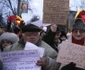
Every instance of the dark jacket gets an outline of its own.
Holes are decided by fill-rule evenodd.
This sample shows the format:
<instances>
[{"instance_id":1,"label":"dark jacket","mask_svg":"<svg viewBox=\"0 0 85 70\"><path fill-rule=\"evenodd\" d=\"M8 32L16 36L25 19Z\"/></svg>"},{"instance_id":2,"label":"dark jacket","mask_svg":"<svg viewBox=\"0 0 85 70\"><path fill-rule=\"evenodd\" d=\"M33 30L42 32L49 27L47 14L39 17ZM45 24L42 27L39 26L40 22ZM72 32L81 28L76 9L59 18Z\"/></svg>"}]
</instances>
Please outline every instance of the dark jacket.
<instances>
[{"instance_id":1,"label":"dark jacket","mask_svg":"<svg viewBox=\"0 0 85 70\"><path fill-rule=\"evenodd\" d=\"M54 41L56 33L57 32L52 32L50 29L43 38L43 42L44 41L48 44L57 52L58 52L58 47L59 41L56 45Z\"/></svg>"},{"instance_id":2,"label":"dark jacket","mask_svg":"<svg viewBox=\"0 0 85 70\"><path fill-rule=\"evenodd\" d=\"M0 70L2 70L3 66L2 62L0 60Z\"/></svg>"}]
</instances>

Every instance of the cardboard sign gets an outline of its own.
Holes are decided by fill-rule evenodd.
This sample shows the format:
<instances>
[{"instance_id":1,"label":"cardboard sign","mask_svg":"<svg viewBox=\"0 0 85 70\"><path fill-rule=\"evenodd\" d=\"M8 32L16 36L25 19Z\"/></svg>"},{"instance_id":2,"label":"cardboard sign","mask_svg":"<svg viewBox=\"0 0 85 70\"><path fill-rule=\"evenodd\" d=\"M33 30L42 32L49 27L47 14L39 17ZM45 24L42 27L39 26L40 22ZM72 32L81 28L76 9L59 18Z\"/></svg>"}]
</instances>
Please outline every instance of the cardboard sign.
<instances>
[{"instance_id":1,"label":"cardboard sign","mask_svg":"<svg viewBox=\"0 0 85 70\"><path fill-rule=\"evenodd\" d=\"M43 22L45 23L49 23L61 25L66 25L67 18L69 9L69 0L44 0L44 9Z\"/></svg>"},{"instance_id":2,"label":"cardboard sign","mask_svg":"<svg viewBox=\"0 0 85 70\"><path fill-rule=\"evenodd\" d=\"M60 45L60 49L59 54L57 58L57 62L59 62L63 64L69 64L70 62L74 62L76 65L76 67L83 68L85 68L85 60L84 62L85 58L85 46L78 45L76 44L70 43L66 41L67 42L65 42Z\"/></svg>"}]
</instances>

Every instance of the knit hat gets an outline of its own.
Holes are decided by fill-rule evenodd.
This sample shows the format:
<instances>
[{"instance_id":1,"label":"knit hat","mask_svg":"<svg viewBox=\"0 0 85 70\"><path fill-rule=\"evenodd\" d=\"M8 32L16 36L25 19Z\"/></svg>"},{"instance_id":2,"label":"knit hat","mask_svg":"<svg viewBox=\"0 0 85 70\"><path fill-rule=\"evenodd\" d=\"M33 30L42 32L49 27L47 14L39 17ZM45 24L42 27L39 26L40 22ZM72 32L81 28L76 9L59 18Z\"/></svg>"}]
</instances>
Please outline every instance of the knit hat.
<instances>
[{"instance_id":1,"label":"knit hat","mask_svg":"<svg viewBox=\"0 0 85 70\"><path fill-rule=\"evenodd\" d=\"M23 34L25 32L40 32L42 30L40 28L35 25L31 24L26 24L28 25L23 26L22 30Z\"/></svg>"},{"instance_id":2,"label":"knit hat","mask_svg":"<svg viewBox=\"0 0 85 70\"><path fill-rule=\"evenodd\" d=\"M19 40L18 36L14 33L4 32L6 33L3 33L0 37L0 42L2 42L2 40L7 40L12 42L13 43L17 42Z\"/></svg>"},{"instance_id":3,"label":"knit hat","mask_svg":"<svg viewBox=\"0 0 85 70\"><path fill-rule=\"evenodd\" d=\"M76 19L73 25L72 31L75 30L84 30L85 32L85 25L84 21L80 18Z\"/></svg>"}]
</instances>

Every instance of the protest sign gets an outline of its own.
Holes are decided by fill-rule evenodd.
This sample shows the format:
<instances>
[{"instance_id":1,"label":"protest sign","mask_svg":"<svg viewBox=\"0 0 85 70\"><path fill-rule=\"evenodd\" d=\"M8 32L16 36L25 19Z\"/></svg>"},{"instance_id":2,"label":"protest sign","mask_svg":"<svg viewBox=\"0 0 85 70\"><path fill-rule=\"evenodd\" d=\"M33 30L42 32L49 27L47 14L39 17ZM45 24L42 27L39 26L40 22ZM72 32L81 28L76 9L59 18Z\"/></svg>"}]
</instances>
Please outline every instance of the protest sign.
<instances>
[{"instance_id":1,"label":"protest sign","mask_svg":"<svg viewBox=\"0 0 85 70\"><path fill-rule=\"evenodd\" d=\"M10 52L6 52L0 53L0 59L3 63L3 70L40 70L40 67L36 65L37 60L41 59L40 58L40 56L38 50L26 50L22 51L18 51Z\"/></svg>"},{"instance_id":2,"label":"protest sign","mask_svg":"<svg viewBox=\"0 0 85 70\"><path fill-rule=\"evenodd\" d=\"M46 23L56 24L61 25L66 25L67 18L69 11L69 0L44 0L44 5L43 18L43 22Z\"/></svg>"},{"instance_id":3,"label":"protest sign","mask_svg":"<svg viewBox=\"0 0 85 70\"><path fill-rule=\"evenodd\" d=\"M78 45L76 44L70 43L67 41L63 42L60 46L60 49L59 54L57 58L57 62L59 62L63 64L69 64L70 62L74 62L76 65L76 67L83 68L85 68L85 60L84 62L85 58L85 46Z\"/></svg>"},{"instance_id":4,"label":"protest sign","mask_svg":"<svg viewBox=\"0 0 85 70\"><path fill-rule=\"evenodd\" d=\"M24 50L34 50L34 49L38 50L40 57L43 57L44 53L44 51L45 49L37 46L34 44L30 42L26 42Z\"/></svg>"}]
</instances>

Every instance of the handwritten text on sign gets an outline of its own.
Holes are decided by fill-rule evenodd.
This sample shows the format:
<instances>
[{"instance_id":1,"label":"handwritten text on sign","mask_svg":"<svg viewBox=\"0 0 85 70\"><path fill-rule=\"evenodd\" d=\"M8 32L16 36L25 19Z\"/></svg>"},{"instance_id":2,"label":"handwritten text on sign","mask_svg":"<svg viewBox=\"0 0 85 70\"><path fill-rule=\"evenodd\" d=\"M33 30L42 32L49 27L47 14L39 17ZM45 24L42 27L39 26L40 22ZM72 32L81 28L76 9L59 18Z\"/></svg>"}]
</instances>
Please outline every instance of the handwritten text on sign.
<instances>
[{"instance_id":1,"label":"handwritten text on sign","mask_svg":"<svg viewBox=\"0 0 85 70\"><path fill-rule=\"evenodd\" d=\"M46 23L51 23L54 24L52 23L62 25L66 25L66 22L69 9L69 0L44 0L44 9L43 22Z\"/></svg>"},{"instance_id":2,"label":"handwritten text on sign","mask_svg":"<svg viewBox=\"0 0 85 70\"><path fill-rule=\"evenodd\" d=\"M65 42L61 44L60 47L61 47L60 50L57 60L57 62L64 63L62 64L67 64L71 62L72 62L76 63L76 67L85 68L85 60L84 62L85 58L85 46L77 45L78 44L74 44L67 42Z\"/></svg>"},{"instance_id":3,"label":"handwritten text on sign","mask_svg":"<svg viewBox=\"0 0 85 70\"><path fill-rule=\"evenodd\" d=\"M36 64L37 60L39 60L40 57L38 51L36 50L25 50L27 51L23 51L9 52L4 53L6 52L2 53L0 53L0 59L3 63L3 67L4 65L3 70L40 70L40 66L39 68Z\"/></svg>"}]
</instances>

